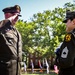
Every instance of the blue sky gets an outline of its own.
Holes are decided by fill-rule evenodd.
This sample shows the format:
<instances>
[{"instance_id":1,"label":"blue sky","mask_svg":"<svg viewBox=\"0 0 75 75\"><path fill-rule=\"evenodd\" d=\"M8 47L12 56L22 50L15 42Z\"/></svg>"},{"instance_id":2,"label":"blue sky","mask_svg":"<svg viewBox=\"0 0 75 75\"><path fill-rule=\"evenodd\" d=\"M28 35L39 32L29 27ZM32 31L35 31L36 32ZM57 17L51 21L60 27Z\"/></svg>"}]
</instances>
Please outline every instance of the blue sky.
<instances>
[{"instance_id":1,"label":"blue sky","mask_svg":"<svg viewBox=\"0 0 75 75\"><path fill-rule=\"evenodd\" d=\"M3 8L16 5L17 4L21 6L21 12L22 16L23 17L19 18L25 21L31 20L29 19L32 18L33 14L35 14L39 12L42 12L46 10L53 10L55 8L59 7L63 7L64 4L68 2L74 3L73 2L73 0L0 0L0 20L3 20L4 18L4 13L2 11Z\"/></svg>"}]
</instances>

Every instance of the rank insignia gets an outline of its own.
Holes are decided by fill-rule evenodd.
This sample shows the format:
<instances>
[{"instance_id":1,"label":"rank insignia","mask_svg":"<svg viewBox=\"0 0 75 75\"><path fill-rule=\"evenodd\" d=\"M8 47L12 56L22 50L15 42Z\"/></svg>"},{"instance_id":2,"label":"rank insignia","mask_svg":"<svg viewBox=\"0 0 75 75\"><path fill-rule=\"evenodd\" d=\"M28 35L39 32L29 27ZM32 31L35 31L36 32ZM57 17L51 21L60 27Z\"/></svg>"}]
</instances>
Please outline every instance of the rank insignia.
<instances>
[{"instance_id":1,"label":"rank insignia","mask_svg":"<svg viewBox=\"0 0 75 75\"><path fill-rule=\"evenodd\" d=\"M67 34L65 37L65 41L67 42L71 40L71 34Z\"/></svg>"},{"instance_id":2,"label":"rank insignia","mask_svg":"<svg viewBox=\"0 0 75 75\"><path fill-rule=\"evenodd\" d=\"M15 9L20 10L20 7L18 6L15 7L17 8Z\"/></svg>"}]
</instances>

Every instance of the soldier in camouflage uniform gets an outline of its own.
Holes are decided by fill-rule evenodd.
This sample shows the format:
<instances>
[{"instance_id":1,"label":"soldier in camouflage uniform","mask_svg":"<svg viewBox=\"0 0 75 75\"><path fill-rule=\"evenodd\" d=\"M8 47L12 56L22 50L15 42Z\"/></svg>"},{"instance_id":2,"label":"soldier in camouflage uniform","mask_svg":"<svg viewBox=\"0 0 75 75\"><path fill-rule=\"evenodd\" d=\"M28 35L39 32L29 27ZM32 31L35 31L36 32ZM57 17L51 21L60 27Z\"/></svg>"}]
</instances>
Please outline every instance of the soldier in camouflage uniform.
<instances>
[{"instance_id":1,"label":"soldier in camouflage uniform","mask_svg":"<svg viewBox=\"0 0 75 75\"><path fill-rule=\"evenodd\" d=\"M15 6L4 8L2 11L4 12L5 20L0 21L0 75L20 75L20 63L22 60L22 42L20 33L16 29L14 26L17 21L19 16L21 16L20 13L21 9L19 5L15 5Z\"/></svg>"},{"instance_id":2,"label":"soldier in camouflage uniform","mask_svg":"<svg viewBox=\"0 0 75 75\"><path fill-rule=\"evenodd\" d=\"M66 12L66 19L63 22L66 23L66 32L68 33L66 34L63 42L62 45L61 45L60 50L59 49L60 53L58 53L58 58L59 58L60 54L61 53L61 57L64 58L62 60L65 59L65 60L68 59L69 62L65 61L64 63L63 62L61 62L61 60L58 60L57 64L58 63L58 66L59 66L59 72L58 75L75 75L75 11L68 11ZM60 63L62 64L60 65ZM64 65L65 63L66 65ZM62 52L61 52L62 51ZM70 56L70 57L69 56ZM69 58L68 57L69 57ZM67 63L66 62L67 62Z\"/></svg>"}]
</instances>

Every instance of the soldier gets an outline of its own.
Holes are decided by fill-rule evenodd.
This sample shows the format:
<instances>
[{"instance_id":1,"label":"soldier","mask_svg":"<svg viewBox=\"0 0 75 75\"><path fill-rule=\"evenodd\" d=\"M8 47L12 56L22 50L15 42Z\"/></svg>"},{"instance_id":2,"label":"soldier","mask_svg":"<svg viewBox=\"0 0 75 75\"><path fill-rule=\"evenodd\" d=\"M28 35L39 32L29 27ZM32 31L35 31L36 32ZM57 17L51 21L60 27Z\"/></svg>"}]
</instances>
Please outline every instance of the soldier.
<instances>
[{"instance_id":1,"label":"soldier","mask_svg":"<svg viewBox=\"0 0 75 75\"><path fill-rule=\"evenodd\" d=\"M20 63L22 60L22 43L21 36L17 29L15 28L15 24L17 21L19 16L22 16L20 15L21 9L19 5L15 5L15 6L5 8L2 10L4 13L5 19L1 21L0 22L0 75L20 75Z\"/></svg>"},{"instance_id":2,"label":"soldier","mask_svg":"<svg viewBox=\"0 0 75 75\"><path fill-rule=\"evenodd\" d=\"M58 58L58 63L59 71L58 75L75 75L75 11L67 11L66 14L66 19L62 22L66 23L66 30L67 34L65 35L64 40L61 46L59 51L60 51ZM59 56L60 56L60 57L59 58Z\"/></svg>"}]
</instances>

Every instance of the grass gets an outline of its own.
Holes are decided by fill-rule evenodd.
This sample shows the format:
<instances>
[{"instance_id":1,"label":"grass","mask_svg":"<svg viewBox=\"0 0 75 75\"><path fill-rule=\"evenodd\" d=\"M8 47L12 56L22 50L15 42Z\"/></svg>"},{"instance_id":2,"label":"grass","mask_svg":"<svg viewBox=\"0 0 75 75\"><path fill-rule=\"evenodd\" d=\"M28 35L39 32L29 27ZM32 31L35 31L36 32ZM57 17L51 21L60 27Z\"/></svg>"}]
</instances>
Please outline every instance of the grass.
<instances>
[{"instance_id":1,"label":"grass","mask_svg":"<svg viewBox=\"0 0 75 75\"><path fill-rule=\"evenodd\" d=\"M22 70L22 74L21 75L58 75L53 71L55 70L50 70L49 74L47 74L46 70L44 69L42 73L39 69L35 69L33 74L31 71L31 69L27 69L27 72L24 72L24 70Z\"/></svg>"},{"instance_id":2,"label":"grass","mask_svg":"<svg viewBox=\"0 0 75 75\"><path fill-rule=\"evenodd\" d=\"M58 75L54 73L55 74L21 74L24 75Z\"/></svg>"},{"instance_id":3,"label":"grass","mask_svg":"<svg viewBox=\"0 0 75 75\"><path fill-rule=\"evenodd\" d=\"M36 73L31 74L33 73L24 73L21 75L58 75L53 72L51 72L48 74L45 73L47 72L41 73L36 72Z\"/></svg>"}]
</instances>

